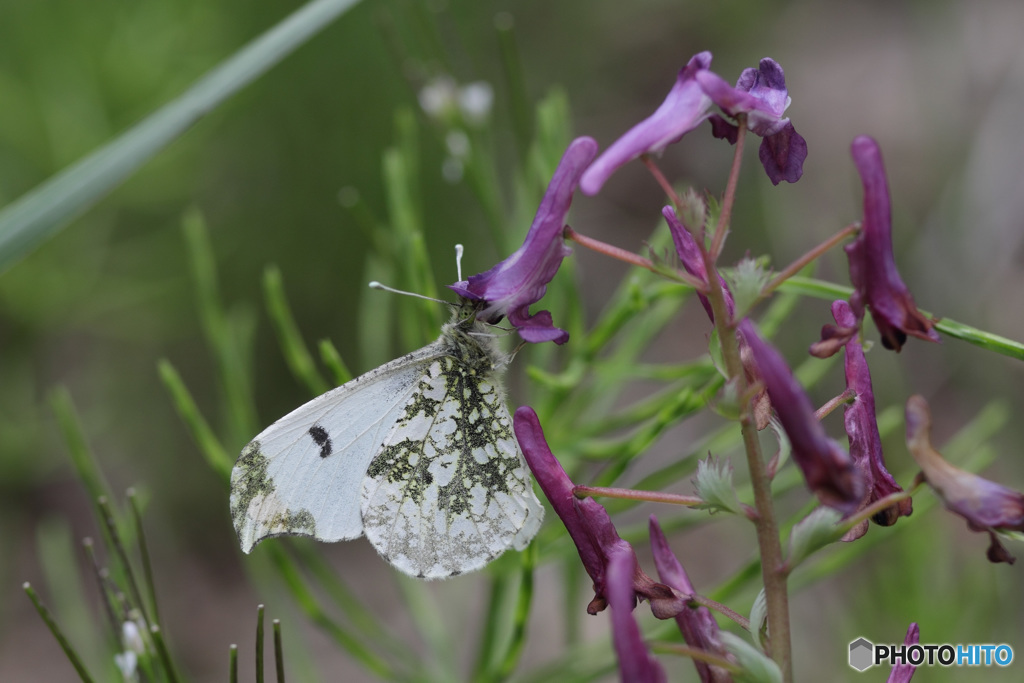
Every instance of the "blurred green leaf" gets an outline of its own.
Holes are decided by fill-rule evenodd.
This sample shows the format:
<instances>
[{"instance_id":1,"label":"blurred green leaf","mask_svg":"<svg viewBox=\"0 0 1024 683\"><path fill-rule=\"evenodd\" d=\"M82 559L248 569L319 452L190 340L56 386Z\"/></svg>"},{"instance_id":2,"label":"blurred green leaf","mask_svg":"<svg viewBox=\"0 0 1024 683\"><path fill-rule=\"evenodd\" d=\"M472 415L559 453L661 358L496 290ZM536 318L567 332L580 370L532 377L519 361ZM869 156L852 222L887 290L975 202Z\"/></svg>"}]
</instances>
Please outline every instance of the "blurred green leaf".
<instances>
[{"instance_id":1,"label":"blurred green leaf","mask_svg":"<svg viewBox=\"0 0 1024 683\"><path fill-rule=\"evenodd\" d=\"M51 178L0 211L0 271L5 270L117 186L170 143L225 100L263 74L359 0L313 0L251 42L200 79L184 93L114 140Z\"/></svg>"}]
</instances>

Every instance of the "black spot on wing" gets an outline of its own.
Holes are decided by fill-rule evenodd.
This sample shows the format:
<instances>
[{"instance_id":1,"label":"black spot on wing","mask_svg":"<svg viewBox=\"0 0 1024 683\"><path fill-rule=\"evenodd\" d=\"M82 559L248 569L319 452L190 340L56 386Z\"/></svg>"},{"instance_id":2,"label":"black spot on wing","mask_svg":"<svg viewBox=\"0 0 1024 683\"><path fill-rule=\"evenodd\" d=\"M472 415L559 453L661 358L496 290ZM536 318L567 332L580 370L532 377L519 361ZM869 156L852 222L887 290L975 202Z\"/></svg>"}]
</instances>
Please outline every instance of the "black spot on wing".
<instances>
[{"instance_id":1,"label":"black spot on wing","mask_svg":"<svg viewBox=\"0 0 1024 683\"><path fill-rule=\"evenodd\" d=\"M318 425L314 425L307 431L320 448L320 456L325 458L332 454L332 444L329 436L326 430L322 427Z\"/></svg>"}]
</instances>

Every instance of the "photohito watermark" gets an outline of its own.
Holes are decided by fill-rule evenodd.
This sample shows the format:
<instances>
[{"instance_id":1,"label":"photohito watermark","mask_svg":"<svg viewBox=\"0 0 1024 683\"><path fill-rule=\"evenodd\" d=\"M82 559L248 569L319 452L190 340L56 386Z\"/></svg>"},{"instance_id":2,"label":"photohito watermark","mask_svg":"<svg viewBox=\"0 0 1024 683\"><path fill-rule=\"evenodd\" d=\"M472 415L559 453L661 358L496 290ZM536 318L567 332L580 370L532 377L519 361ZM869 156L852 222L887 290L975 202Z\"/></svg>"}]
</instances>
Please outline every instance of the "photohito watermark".
<instances>
[{"instance_id":1,"label":"photohito watermark","mask_svg":"<svg viewBox=\"0 0 1024 683\"><path fill-rule=\"evenodd\" d=\"M875 665L884 665L909 664L915 666L972 666L985 667L992 666L1007 667L1013 662L1014 652L1011 646L1002 644L874 644L864 638L858 638L849 644L849 665L858 671L863 671Z\"/></svg>"}]
</instances>

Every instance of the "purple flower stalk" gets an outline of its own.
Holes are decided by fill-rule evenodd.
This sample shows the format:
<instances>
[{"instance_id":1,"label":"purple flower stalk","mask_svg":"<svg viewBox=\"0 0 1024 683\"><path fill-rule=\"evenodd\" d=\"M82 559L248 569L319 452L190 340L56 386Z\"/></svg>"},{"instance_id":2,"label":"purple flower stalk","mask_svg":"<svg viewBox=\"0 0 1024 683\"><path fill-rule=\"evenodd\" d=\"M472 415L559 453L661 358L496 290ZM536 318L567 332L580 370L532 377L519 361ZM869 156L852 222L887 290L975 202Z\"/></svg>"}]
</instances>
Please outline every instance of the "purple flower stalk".
<instances>
[{"instance_id":1,"label":"purple flower stalk","mask_svg":"<svg viewBox=\"0 0 1024 683\"><path fill-rule=\"evenodd\" d=\"M726 659L727 653L719 638L719 627L709 609L703 606L694 608L687 606L675 618L686 643L691 647ZM649 527L652 553L659 577L667 586L684 595L694 595L695 591L683 567L671 550L656 517L652 514L649 519ZM702 683L731 683L732 678L728 672L703 661L694 659L694 663Z\"/></svg>"},{"instance_id":2,"label":"purple flower stalk","mask_svg":"<svg viewBox=\"0 0 1024 683\"><path fill-rule=\"evenodd\" d=\"M974 531L988 531L991 543L986 555L992 563L1006 562L1012 564L1015 560L997 538L995 530L1024 531L1024 495L974 474L951 465L932 446L930 440L931 416L928 404L922 396L915 395L909 398L906 407L906 431L908 448L922 471L922 476L944 503L946 508L967 520L968 527Z\"/></svg>"},{"instance_id":3,"label":"purple flower stalk","mask_svg":"<svg viewBox=\"0 0 1024 683\"><path fill-rule=\"evenodd\" d=\"M686 600L677 595L668 587L652 580L640 567L632 546L626 541L620 538L605 508L591 498L578 499L574 493L574 485L548 446L536 413L528 405L516 409L513 420L514 431L530 468L542 490L566 528L577 549L585 569L592 579L595 596L588 606L587 613L594 614L605 609L608 603L607 573L610 560L615 553L628 553L632 558L633 565L632 582L635 593L650 602L652 611L660 619L673 617L685 607Z\"/></svg>"},{"instance_id":4,"label":"purple flower stalk","mask_svg":"<svg viewBox=\"0 0 1024 683\"><path fill-rule=\"evenodd\" d=\"M895 664L886 683L910 683L916 669L916 666L904 662L904 663ZM909 625L903 645L908 646L920 643L919 627L916 622Z\"/></svg>"},{"instance_id":5,"label":"purple flower stalk","mask_svg":"<svg viewBox=\"0 0 1024 683\"><path fill-rule=\"evenodd\" d=\"M528 307L543 297L563 258L572 252L564 243L562 235L573 194L582 174L597 153L597 143L589 137L579 137L570 144L556 170L522 246L510 256L487 271L448 286L465 299L485 302L477 317L480 321L496 323L506 316L524 340L535 343L551 341L561 345L568 340L568 332L554 326L550 312L543 311L530 315Z\"/></svg>"},{"instance_id":6,"label":"purple flower stalk","mask_svg":"<svg viewBox=\"0 0 1024 683\"><path fill-rule=\"evenodd\" d=\"M891 233L891 206L886 174L879 146L875 140L866 136L858 136L852 143L851 152L864 186L864 214L861 232L857 239L845 247L849 259L850 277L855 290L849 301L858 320L863 318L865 306L869 309L886 348L899 351L909 335L923 339L938 342L940 337L932 328L935 323L918 311L915 302L897 271L893 253Z\"/></svg>"},{"instance_id":7,"label":"purple flower stalk","mask_svg":"<svg viewBox=\"0 0 1024 683\"><path fill-rule=\"evenodd\" d=\"M664 683L667 679L664 669L649 651L644 641L633 612L636 602L636 598L633 587L633 577L635 558L631 551L620 548L614 551L609 558L607 570L607 598L610 605L614 647L618 658L621 681L644 683Z\"/></svg>"},{"instance_id":8,"label":"purple flower stalk","mask_svg":"<svg viewBox=\"0 0 1024 683\"><path fill-rule=\"evenodd\" d=\"M605 150L583 175L580 186L584 194L595 195L613 172L626 163L644 154L659 153L667 146L677 141L707 118L711 102L696 79L697 74L708 69L712 59L711 53L706 51L694 55L685 67L679 71L676 82L663 103L652 115L632 128Z\"/></svg>"},{"instance_id":9,"label":"purple flower stalk","mask_svg":"<svg viewBox=\"0 0 1024 683\"><path fill-rule=\"evenodd\" d=\"M695 76L705 93L730 117L746 114L748 128L763 139L758 155L768 176L775 185L784 180L791 183L797 182L802 175L802 166L807 156L807 143L796 131L789 119L782 117L791 102L781 65L769 58L762 58L758 69L750 68L744 70L734 87L712 72L704 71ZM736 126L717 116L712 116L712 130L715 137L724 138L735 144L737 137Z\"/></svg>"},{"instance_id":10,"label":"purple flower stalk","mask_svg":"<svg viewBox=\"0 0 1024 683\"><path fill-rule=\"evenodd\" d=\"M854 394L854 400L844 407L844 422L849 441L849 452L854 461L860 468L867 484L868 493L861 507L869 505L891 494L903 491L886 468L877 424L875 403L869 368L862 348L858 339L854 337L845 344L845 373L848 390ZM912 499L905 499L873 515L872 519L877 525L888 526L895 524L899 517L912 515ZM855 327L857 321L847 301L839 300L832 303L832 313L837 324L841 327ZM867 521L858 527L859 533L847 536L846 540L853 540L867 531Z\"/></svg>"},{"instance_id":11,"label":"purple flower stalk","mask_svg":"<svg viewBox=\"0 0 1024 683\"><path fill-rule=\"evenodd\" d=\"M745 318L738 327L751 351L773 406L792 446L792 457L801 470L809 489L816 494L822 503L848 515L858 509L866 493L863 476L851 457L835 442L827 437L822 426L815 417L815 412L809 398L797 381L783 359L772 346L760 338L753 323Z\"/></svg>"}]
</instances>

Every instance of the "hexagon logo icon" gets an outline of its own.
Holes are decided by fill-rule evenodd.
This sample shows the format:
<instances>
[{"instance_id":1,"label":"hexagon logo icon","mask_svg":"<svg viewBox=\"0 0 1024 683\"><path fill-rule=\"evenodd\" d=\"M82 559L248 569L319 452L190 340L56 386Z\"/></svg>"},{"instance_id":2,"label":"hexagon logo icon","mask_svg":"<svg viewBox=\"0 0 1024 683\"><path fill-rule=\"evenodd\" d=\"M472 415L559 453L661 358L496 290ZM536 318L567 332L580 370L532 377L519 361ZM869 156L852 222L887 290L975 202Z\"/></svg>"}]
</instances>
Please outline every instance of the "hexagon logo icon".
<instances>
[{"instance_id":1,"label":"hexagon logo icon","mask_svg":"<svg viewBox=\"0 0 1024 683\"><path fill-rule=\"evenodd\" d=\"M862 637L850 643L849 648L849 665L858 671L864 671L873 665L873 651L874 647L872 643Z\"/></svg>"}]
</instances>

